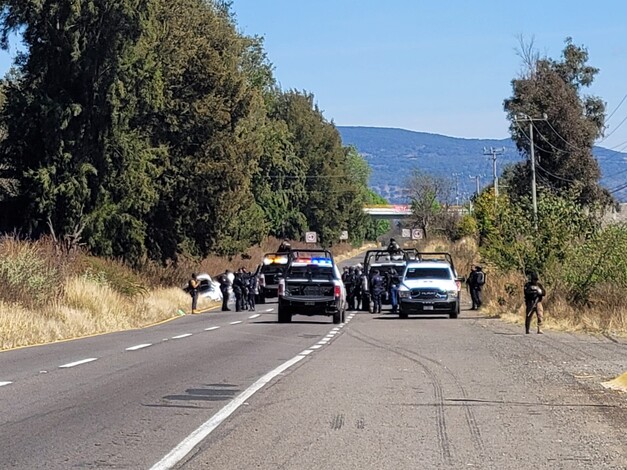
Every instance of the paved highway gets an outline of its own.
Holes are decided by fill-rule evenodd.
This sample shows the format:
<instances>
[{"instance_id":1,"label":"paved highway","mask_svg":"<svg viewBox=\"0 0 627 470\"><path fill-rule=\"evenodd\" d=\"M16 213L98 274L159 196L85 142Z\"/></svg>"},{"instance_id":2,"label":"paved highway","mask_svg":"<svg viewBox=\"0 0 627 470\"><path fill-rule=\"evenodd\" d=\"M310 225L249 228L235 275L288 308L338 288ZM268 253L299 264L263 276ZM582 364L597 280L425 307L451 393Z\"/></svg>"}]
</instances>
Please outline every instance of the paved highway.
<instances>
[{"instance_id":1,"label":"paved highway","mask_svg":"<svg viewBox=\"0 0 627 470\"><path fill-rule=\"evenodd\" d=\"M293 324L276 323L276 304L266 304L251 312L215 312L183 318L152 328L0 353L0 468L41 469L93 468L282 469L555 468L627 468L627 400L624 394L603 389L600 383L627 370L627 342L548 331L545 335L521 335L520 328L465 311L457 321L439 317L404 320L359 312L339 328L326 317L296 317Z\"/></svg>"}]
</instances>

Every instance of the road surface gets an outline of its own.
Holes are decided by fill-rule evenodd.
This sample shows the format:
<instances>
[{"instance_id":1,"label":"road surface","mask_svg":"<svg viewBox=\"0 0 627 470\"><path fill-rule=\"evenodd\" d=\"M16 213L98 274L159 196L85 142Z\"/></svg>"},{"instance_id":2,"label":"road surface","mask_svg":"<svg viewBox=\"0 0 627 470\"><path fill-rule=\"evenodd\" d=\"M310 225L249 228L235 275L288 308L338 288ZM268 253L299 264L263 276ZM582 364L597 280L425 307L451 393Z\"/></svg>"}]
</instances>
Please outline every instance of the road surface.
<instances>
[{"instance_id":1,"label":"road surface","mask_svg":"<svg viewBox=\"0 0 627 470\"><path fill-rule=\"evenodd\" d=\"M258 306L257 312L217 312L185 317L156 327L0 353L0 468L39 469L95 468L276 469L417 469L421 468L554 469L627 469L627 395L604 389L600 383L627 370L627 342L620 340L547 331L544 335L523 335L518 327L465 310L457 321L441 317L400 319L390 316L357 312L346 324L336 328L329 317L295 317L293 324L277 324L275 303Z\"/></svg>"}]
</instances>

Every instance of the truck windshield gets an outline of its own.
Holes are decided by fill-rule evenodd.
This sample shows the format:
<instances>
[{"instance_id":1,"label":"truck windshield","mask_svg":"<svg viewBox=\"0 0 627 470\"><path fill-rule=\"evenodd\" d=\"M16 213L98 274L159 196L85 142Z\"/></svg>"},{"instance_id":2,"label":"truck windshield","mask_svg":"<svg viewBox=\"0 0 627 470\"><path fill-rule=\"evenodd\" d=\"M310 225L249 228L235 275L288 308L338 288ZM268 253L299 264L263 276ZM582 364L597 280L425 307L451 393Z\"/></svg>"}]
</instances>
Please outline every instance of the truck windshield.
<instances>
[{"instance_id":1,"label":"truck windshield","mask_svg":"<svg viewBox=\"0 0 627 470\"><path fill-rule=\"evenodd\" d=\"M293 266L286 274L286 278L300 278L320 280L324 280L333 281L333 268L325 266L310 265L305 266Z\"/></svg>"},{"instance_id":2,"label":"truck windshield","mask_svg":"<svg viewBox=\"0 0 627 470\"><path fill-rule=\"evenodd\" d=\"M449 269L444 267L440 268L432 267L417 267L413 268L408 268L405 275L405 279L440 279L449 280L453 278Z\"/></svg>"}]
</instances>

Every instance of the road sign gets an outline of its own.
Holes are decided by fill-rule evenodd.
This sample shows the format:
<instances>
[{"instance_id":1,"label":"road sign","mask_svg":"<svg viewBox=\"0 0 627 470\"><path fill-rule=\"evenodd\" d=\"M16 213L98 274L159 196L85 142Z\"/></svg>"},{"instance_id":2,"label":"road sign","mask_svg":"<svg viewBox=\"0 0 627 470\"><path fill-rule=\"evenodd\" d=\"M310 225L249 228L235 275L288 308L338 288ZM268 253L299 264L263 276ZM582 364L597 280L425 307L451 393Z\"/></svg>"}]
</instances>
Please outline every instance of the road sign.
<instances>
[{"instance_id":1,"label":"road sign","mask_svg":"<svg viewBox=\"0 0 627 470\"><path fill-rule=\"evenodd\" d=\"M314 244L317 243L317 233L315 232L306 232L306 234L305 239L306 243L310 243Z\"/></svg>"},{"instance_id":2,"label":"road sign","mask_svg":"<svg viewBox=\"0 0 627 470\"><path fill-rule=\"evenodd\" d=\"M411 230L409 229L404 229L406 228L402 229L402 238L411 238Z\"/></svg>"},{"instance_id":3,"label":"road sign","mask_svg":"<svg viewBox=\"0 0 627 470\"><path fill-rule=\"evenodd\" d=\"M412 239L415 240L422 239L423 237L423 233L421 229L412 229Z\"/></svg>"},{"instance_id":4,"label":"road sign","mask_svg":"<svg viewBox=\"0 0 627 470\"><path fill-rule=\"evenodd\" d=\"M345 241L349 239L349 235L348 231L342 231L339 238L341 241Z\"/></svg>"}]
</instances>

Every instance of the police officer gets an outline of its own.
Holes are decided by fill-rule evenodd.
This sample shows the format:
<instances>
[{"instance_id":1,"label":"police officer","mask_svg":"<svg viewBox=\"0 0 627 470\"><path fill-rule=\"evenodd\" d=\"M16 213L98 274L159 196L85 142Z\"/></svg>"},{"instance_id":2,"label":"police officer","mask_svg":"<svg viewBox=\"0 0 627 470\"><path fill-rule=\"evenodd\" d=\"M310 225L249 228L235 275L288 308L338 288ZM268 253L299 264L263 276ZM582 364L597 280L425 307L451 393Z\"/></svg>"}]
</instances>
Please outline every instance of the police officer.
<instances>
[{"instance_id":1,"label":"police officer","mask_svg":"<svg viewBox=\"0 0 627 470\"><path fill-rule=\"evenodd\" d=\"M389 244L387 248L388 253L392 256L399 255L402 251L399 245L394 238L391 238Z\"/></svg>"},{"instance_id":2,"label":"police officer","mask_svg":"<svg viewBox=\"0 0 627 470\"><path fill-rule=\"evenodd\" d=\"M361 269L358 265L355 269L355 281L353 289L354 306L354 310L360 310L361 306L362 296L362 290L363 280L362 282L363 277Z\"/></svg>"},{"instance_id":3,"label":"police officer","mask_svg":"<svg viewBox=\"0 0 627 470\"><path fill-rule=\"evenodd\" d=\"M385 280L380 274L379 270L374 270L372 279L370 283L371 288L371 292L373 299L373 309L372 313L381 313L381 306L382 296L385 292Z\"/></svg>"},{"instance_id":4,"label":"police officer","mask_svg":"<svg viewBox=\"0 0 627 470\"><path fill-rule=\"evenodd\" d=\"M482 304L482 290L485 283L485 274L481 266L471 266L471 272L468 278L467 282L470 292L472 303L472 310L477 310L481 308Z\"/></svg>"},{"instance_id":5,"label":"police officer","mask_svg":"<svg viewBox=\"0 0 627 470\"><path fill-rule=\"evenodd\" d=\"M277 251L279 253L288 253L291 251L291 247L290 243L286 240L283 240L280 245Z\"/></svg>"},{"instance_id":6,"label":"police officer","mask_svg":"<svg viewBox=\"0 0 627 470\"><path fill-rule=\"evenodd\" d=\"M349 310L354 310L354 298L355 292L354 287L356 282L354 267L350 267L346 273L343 280L345 287L347 295L347 300Z\"/></svg>"},{"instance_id":7,"label":"police officer","mask_svg":"<svg viewBox=\"0 0 627 470\"><path fill-rule=\"evenodd\" d=\"M233 291L235 296L236 304L236 312L242 311L244 307L244 296L245 288L242 270L240 268L235 275L233 286Z\"/></svg>"},{"instance_id":8,"label":"police officer","mask_svg":"<svg viewBox=\"0 0 627 470\"><path fill-rule=\"evenodd\" d=\"M530 328L533 314L535 313L537 318L537 333L542 335L541 326L543 319L543 308L542 301L546 293L544 286L539 281L539 276L535 272L530 274L529 280L524 287L524 296L526 309L525 326L526 335L530 333Z\"/></svg>"},{"instance_id":9,"label":"police officer","mask_svg":"<svg viewBox=\"0 0 627 470\"><path fill-rule=\"evenodd\" d=\"M248 273L248 304L250 311L255 311L255 297L257 294L257 278L254 273Z\"/></svg>"},{"instance_id":10,"label":"police officer","mask_svg":"<svg viewBox=\"0 0 627 470\"><path fill-rule=\"evenodd\" d=\"M398 313L398 292L400 287L401 278L395 269L391 274L390 281L390 296L392 308L392 313Z\"/></svg>"},{"instance_id":11,"label":"police officer","mask_svg":"<svg viewBox=\"0 0 627 470\"><path fill-rule=\"evenodd\" d=\"M197 308L197 303L198 299L200 282L198 281L196 273L192 273L191 278L188 283L188 291L192 299L192 314L198 313Z\"/></svg>"}]
</instances>

